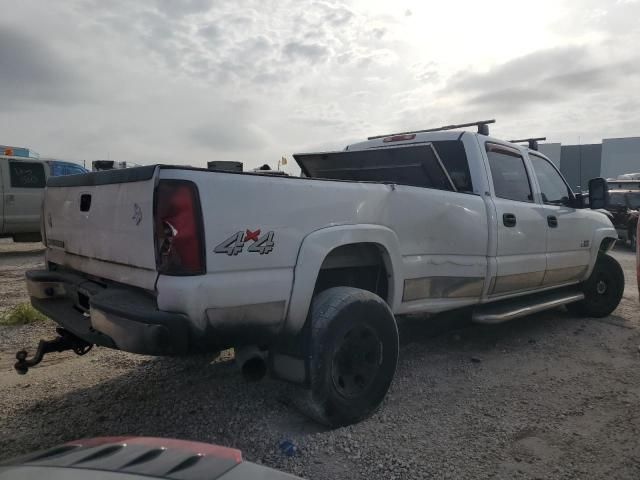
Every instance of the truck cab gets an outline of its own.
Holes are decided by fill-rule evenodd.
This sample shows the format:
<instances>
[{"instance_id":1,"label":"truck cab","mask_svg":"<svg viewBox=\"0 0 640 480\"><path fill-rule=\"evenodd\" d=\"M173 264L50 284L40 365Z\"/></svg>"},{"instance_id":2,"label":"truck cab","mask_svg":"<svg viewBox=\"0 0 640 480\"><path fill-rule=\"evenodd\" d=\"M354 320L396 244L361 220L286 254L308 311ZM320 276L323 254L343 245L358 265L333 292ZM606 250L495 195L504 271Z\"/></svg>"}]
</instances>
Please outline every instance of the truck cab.
<instances>
[{"instance_id":1,"label":"truck cab","mask_svg":"<svg viewBox=\"0 0 640 480\"><path fill-rule=\"evenodd\" d=\"M585 279L593 267L597 251L605 237L612 234L611 225L604 215L585 208L581 194L574 194L556 166L539 151L486 135L455 131L443 130L375 137L346 148L348 152L390 148L394 146L429 144L433 145L457 192L483 200L487 213L486 238L449 238L449 251L456 254L451 257L449 271L460 270L460 275L468 275L467 265L486 265L485 276L492 280L485 283L479 301L489 302L499 298L522 295L533 290L542 290ZM462 218L453 215L439 222L445 231L453 231ZM414 221L424 214L418 209L411 213ZM425 238L433 225L425 223L423 227ZM463 262L456 263L455 258L466 257ZM428 251L434 247L425 244L422 248Z\"/></svg>"}]
</instances>

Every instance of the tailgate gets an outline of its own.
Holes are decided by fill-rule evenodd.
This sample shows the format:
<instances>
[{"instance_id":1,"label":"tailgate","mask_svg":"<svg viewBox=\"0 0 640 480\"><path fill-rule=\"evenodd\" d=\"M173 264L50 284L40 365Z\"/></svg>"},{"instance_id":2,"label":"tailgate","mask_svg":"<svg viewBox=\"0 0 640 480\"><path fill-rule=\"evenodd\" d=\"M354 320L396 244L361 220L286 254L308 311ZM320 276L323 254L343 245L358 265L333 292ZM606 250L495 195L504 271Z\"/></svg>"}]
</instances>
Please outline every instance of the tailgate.
<instances>
[{"instance_id":1,"label":"tailgate","mask_svg":"<svg viewBox=\"0 0 640 480\"><path fill-rule=\"evenodd\" d=\"M60 259L62 251L67 255L117 264L156 272L154 240L153 205L157 166L115 170L63 177L53 177L49 180L45 194L43 222L47 244L53 257ZM77 266L80 259L75 258L72 263ZM113 278L117 281L126 281L122 278Z\"/></svg>"}]
</instances>

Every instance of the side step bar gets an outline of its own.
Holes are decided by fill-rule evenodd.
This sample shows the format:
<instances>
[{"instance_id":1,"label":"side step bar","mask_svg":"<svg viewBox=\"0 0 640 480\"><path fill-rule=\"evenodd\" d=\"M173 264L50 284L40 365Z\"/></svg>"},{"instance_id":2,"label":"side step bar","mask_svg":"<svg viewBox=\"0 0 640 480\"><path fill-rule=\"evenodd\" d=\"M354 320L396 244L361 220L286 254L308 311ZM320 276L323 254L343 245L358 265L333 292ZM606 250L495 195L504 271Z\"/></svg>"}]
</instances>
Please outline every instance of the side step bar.
<instances>
[{"instance_id":1,"label":"side step bar","mask_svg":"<svg viewBox=\"0 0 640 480\"><path fill-rule=\"evenodd\" d=\"M559 293L558 292L508 300L494 304L490 304L479 307L474 310L472 316L473 322L484 324L495 324L504 322L521 317L581 300L585 298L583 293L579 292L564 292Z\"/></svg>"}]
</instances>

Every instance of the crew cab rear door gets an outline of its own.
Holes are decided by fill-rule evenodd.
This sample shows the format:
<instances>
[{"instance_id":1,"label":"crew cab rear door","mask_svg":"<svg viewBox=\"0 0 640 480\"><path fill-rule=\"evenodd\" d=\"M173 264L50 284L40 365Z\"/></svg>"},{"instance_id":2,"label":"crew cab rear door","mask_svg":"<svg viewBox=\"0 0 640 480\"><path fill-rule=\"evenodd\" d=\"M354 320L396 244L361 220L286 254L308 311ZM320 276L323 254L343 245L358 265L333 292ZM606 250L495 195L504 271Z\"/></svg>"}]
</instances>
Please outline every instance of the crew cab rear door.
<instances>
[{"instance_id":1,"label":"crew cab rear door","mask_svg":"<svg viewBox=\"0 0 640 480\"><path fill-rule=\"evenodd\" d=\"M583 210L574 208L572 204L573 194L570 188L556 168L551 162L542 156L530 153L529 157L536 179L544 206L547 225L547 268L543 285L550 286L579 281L583 279L588 269L591 257L590 244L593 234L591 221Z\"/></svg>"},{"instance_id":2,"label":"crew cab rear door","mask_svg":"<svg viewBox=\"0 0 640 480\"><path fill-rule=\"evenodd\" d=\"M497 249L496 253L497 275L492 281L488 294L492 296L505 295L538 288L542 284L546 267L546 245L547 225L543 206L535 202L532 184L523 155L518 149L486 141L485 145L492 185L492 195L496 210L497 230Z\"/></svg>"}]
</instances>

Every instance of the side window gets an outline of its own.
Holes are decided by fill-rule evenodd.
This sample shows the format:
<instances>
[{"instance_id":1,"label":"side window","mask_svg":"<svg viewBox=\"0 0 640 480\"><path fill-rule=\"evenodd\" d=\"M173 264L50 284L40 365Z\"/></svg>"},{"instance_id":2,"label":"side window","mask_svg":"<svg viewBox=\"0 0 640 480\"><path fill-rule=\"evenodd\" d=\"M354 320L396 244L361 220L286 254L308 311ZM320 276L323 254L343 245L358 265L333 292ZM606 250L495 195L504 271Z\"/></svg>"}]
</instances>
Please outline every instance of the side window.
<instances>
[{"instance_id":1,"label":"side window","mask_svg":"<svg viewBox=\"0 0 640 480\"><path fill-rule=\"evenodd\" d=\"M434 141L433 145L437 152L452 181L459 192L464 192L473 193L473 186L467 158L463 143L459 140L448 140L446 141Z\"/></svg>"},{"instance_id":2,"label":"side window","mask_svg":"<svg viewBox=\"0 0 640 480\"><path fill-rule=\"evenodd\" d=\"M73 165L68 167L68 174L73 175L86 173L84 169L78 166Z\"/></svg>"},{"instance_id":3,"label":"side window","mask_svg":"<svg viewBox=\"0 0 640 480\"><path fill-rule=\"evenodd\" d=\"M533 196L523 157L518 152L508 149L504 149L494 145L487 144L487 153L496 196L500 198L523 202L533 202Z\"/></svg>"},{"instance_id":4,"label":"side window","mask_svg":"<svg viewBox=\"0 0 640 480\"><path fill-rule=\"evenodd\" d=\"M560 175L550 162L542 158L535 155L530 155L530 157L536 177L540 186L543 202L547 204L561 205L570 206L571 191Z\"/></svg>"},{"instance_id":5,"label":"side window","mask_svg":"<svg viewBox=\"0 0 640 480\"><path fill-rule=\"evenodd\" d=\"M51 176L59 176L64 174L64 165L57 162L51 162L50 165L51 172Z\"/></svg>"},{"instance_id":6,"label":"side window","mask_svg":"<svg viewBox=\"0 0 640 480\"><path fill-rule=\"evenodd\" d=\"M11 187L22 188L44 188L46 183L44 167L42 163L29 162L9 161L10 181Z\"/></svg>"}]
</instances>

